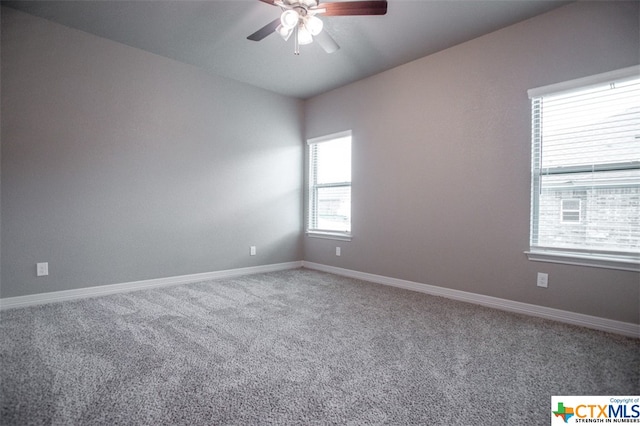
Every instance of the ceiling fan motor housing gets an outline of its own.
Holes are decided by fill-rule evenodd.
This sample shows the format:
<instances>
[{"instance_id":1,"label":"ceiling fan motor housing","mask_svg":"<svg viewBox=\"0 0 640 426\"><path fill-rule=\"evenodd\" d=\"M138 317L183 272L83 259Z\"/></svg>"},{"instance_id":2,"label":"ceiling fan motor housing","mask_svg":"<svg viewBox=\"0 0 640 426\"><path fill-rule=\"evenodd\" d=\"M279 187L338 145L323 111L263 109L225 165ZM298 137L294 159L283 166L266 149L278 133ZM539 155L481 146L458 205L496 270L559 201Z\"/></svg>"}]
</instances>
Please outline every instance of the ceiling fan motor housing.
<instances>
[{"instance_id":1,"label":"ceiling fan motor housing","mask_svg":"<svg viewBox=\"0 0 640 426\"><path fill-rule=\"evenodd\" d=\"M289 6L297 7L295 6L301 7L306 9L308 8L315 7L319 4L317 0L298 0L296 1L284 0L284 3L291 5Z\"/></svg>"}]
</instances>

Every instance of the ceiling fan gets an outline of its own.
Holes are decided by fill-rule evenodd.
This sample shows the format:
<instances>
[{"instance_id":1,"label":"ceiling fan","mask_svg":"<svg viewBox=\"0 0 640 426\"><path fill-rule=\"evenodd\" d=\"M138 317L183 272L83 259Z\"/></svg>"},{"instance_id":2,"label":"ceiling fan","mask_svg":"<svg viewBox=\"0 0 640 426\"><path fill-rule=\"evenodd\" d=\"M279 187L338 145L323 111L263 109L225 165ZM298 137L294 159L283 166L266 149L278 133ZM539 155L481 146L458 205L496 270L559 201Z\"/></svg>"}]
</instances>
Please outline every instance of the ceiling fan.
<instances>
[{"instance_id":1,"label":"ceiling fan","mask_svg":"<svg viewBox=\"0 0 640 426\"><path fill-rule=\"evenodd\" d=\"M321 3L317 0L258 0L271 5L278 6L282 9L282 15L246 38L253 41L260 41L272 33L277 32L286 42L293 34L294 38L294 54L299 56L299 46L312 43L315 39L322 48L328 53L334 52L340 48L335 41L323 28L323 21L315 15L336 16L377 15L385 15L387 11L387 1L380 0L368 1L352 1Z\"/></svg>"}]
</instances>

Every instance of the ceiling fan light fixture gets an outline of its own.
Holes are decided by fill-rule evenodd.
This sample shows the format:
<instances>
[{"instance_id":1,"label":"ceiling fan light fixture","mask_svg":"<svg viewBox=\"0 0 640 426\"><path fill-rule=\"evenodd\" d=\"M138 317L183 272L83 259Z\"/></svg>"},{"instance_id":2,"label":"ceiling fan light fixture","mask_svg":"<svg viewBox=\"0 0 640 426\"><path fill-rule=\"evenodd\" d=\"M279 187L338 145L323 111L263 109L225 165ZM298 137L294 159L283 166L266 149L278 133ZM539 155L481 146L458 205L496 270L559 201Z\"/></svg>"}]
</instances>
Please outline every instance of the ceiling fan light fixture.
<instances>
[{"instance_id":1,"label":"ceiling fan light fixture","mask_svg":"<svg viewBox=\"0 0 640 426\"><path fill-rule=\"evenodd\" d=\"M317 36L322 31L323 27L323 21L317 17L315 16L310 16L305 23L305 25L306 29L310 32L312 36Z\"/></svg>"},{"instance_id":2,"label":"ceiling fan light fixture","mask_svg":"<svg viewBox=\"0 0 640 426\"><path fill-rule=\"evenodd\" d=\"M287 29L293 29L298 23L300 19L299 14L294 10L290 9L283 12L280 19L282 26Z\"/></svg>"}]
</instances>

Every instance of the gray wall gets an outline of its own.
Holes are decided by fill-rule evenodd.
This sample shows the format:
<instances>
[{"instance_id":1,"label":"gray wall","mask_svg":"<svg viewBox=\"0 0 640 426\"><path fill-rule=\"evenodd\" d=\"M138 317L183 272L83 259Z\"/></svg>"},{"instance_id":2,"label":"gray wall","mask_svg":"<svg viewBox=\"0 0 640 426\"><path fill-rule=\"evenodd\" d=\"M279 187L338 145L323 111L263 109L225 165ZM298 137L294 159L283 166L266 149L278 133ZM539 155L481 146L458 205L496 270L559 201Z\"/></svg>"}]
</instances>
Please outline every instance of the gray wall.
<instances>
[{"instance_id":1,"label":"gray wall","mask_svg":"<svg viewBox=\"0 0 640 426\"><path fill-rule=\"evenodd\" d=\"M528 249L530 188L530 106L526 91L531 88L638 64L639 60L639 3L601 2L579 2L308 100L305 105L306 137L310 138L348 129L353 129L353 239L350 243L304 237L305 260L355 270L634 323L639 323L640 274L629 272L527 261L524 251ZM536 272L549 272L549 289L536 288ZM342 257L335 257L335 246L342 246Z\"/></svg>"},{"instance_id":2,"label":"gray wall","mask_svg":"<svg viewBox=\"0 0 640 426\"><path fill-rule=\"evenodd\" d=\"M301 102L210 75L192 67L7 9L2 8L1 211L1 297L6 297L304 259L335 266L631 322L639 322L639 274L620 271L529 262L522 252L528 248L530 143L527 89L639 63L638 3L604 3L580 2L306 101L304 120ZM353 242L301 238L303 139L353 128ZM50 276L35 278L35 262L49 261ZM537 271L550 273L548 290L534 286ZM249 257L249 245L258 245L258 257ZM337 245L342 246L342 257L334 256Z\"/></svg>"},{"instance_id":3,"label":"gray wall","mask_svg":"<svg viewBox=\"0 0 640 426\"><path fill-rule=\"evenodd\" d=\"M1 297L6 297L292 261L301 260L302 172L303 167L302 102L207 74L195 68L2 7L2 152ZM50 276L36 278L35 263L49 261ZM257 245L258 256L249 257L249 245Z\"/></svg>"}]
</instances>

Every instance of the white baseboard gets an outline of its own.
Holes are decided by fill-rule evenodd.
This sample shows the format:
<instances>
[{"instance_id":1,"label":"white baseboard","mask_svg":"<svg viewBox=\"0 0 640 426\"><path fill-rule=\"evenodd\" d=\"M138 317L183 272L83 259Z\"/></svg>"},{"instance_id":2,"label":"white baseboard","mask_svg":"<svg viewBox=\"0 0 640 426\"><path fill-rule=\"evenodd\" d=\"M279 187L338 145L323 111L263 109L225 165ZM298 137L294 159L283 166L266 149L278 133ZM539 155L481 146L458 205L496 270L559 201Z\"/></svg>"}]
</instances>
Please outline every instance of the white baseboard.
<instances>
[{"instance_id":1,"label":"white baseboard","mask_svg":"<svg viewBox=\"0 0 640 426\"><path fill-rule=\"evenodd\" d=\"M311 262L303 261L303 267L375 283L402 288L428 294L499 309L501 310L533 316L618 334L636 338L640 338L640 324L629 323L536 305L472 293L409 281L346 269Z\"/></svg>"},{"instance_id":2,"label":"white baseboard","mask_svg":"<svg viewBox=\"0 0 640 426\"><path fill-rule=\"evenodd\" d=\"M94 297L139 290L163 287L196 282L292 269L303 267L380 284L401 288L512 312L549 319L561 322L633 337L640 338L640 325L530 304L457 290L372 274L305 261L290 262L179 276L108 285L6 298L0 298L0 310L31 306L62 301Z\"/></svg>"},{"instance_id":3,"label":"white baseboard","mask_svg":"<svg viewBox=\"0 0 640 426\"><path fill-rule=\"evenodd\" d=\"M101 296L132 291L178 285L209 280L242 276L247 275L293 269L302 267L302 261L294 261L285 263L273 264L210 272L147 280L99 286L22 296L5 298L0 298L0 310L38 305L42 304Z\"/></svg>"}]
</instances>

